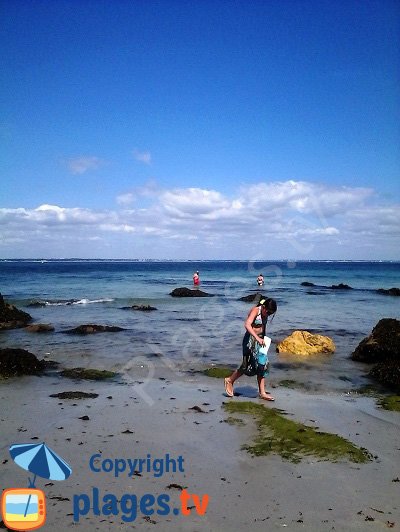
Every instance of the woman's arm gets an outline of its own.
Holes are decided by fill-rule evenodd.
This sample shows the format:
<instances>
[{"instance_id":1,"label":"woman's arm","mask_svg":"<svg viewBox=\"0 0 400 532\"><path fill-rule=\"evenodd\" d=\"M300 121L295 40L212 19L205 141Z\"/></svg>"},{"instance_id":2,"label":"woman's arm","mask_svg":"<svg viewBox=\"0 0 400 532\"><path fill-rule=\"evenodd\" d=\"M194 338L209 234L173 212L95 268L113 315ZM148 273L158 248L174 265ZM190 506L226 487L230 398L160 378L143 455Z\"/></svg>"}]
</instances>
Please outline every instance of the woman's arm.
<instances>
[{"instance_id":1,"label":"woman's arm","mask_svg":"<svg viewBox=\"0 0 400 532\"><path fill-rule=\"evenodd\" d=\"M256 340L256 341L262 345L264 343L263 339L259 337L252 326L252 324L254 321L258 313L258 307L253 307L249 313L247 318L245 322L245 327L249 334L253 336Z\"/></svg>"}]
</instances>

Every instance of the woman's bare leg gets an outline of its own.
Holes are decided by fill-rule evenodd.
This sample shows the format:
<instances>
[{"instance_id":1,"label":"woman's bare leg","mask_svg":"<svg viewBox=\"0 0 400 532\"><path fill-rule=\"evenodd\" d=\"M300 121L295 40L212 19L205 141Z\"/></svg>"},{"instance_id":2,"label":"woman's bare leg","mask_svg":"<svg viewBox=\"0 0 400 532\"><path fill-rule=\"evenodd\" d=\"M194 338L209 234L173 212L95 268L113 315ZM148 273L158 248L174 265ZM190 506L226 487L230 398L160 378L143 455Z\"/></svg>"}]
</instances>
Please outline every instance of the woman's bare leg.
<instances>
[{"instance_id":1,"label":"woman's bare leg","mask_svg":"<svg viewBox=\"0 0 400 532\"><path fill-rule=\"evenodd\" d=\"M234 394L233 389L233 385L236 380L243 374L240 370L235 370L231 375L231 376L224 379L225 389L226 392L229 397L233 397Z\"/></svg>"},{"instance_id":2,"label":"woman's bare leg","mask_svg":"<svg viewBox=\"0 0 400 532\"><path fill-rule=\"evenodd\" d=\"M274 398L270 394L265 391L265 377L263 377L257 376L258 385L259 391L259 397L265 400L272 401L274 401Z\"/></svg>"}]
</instances>

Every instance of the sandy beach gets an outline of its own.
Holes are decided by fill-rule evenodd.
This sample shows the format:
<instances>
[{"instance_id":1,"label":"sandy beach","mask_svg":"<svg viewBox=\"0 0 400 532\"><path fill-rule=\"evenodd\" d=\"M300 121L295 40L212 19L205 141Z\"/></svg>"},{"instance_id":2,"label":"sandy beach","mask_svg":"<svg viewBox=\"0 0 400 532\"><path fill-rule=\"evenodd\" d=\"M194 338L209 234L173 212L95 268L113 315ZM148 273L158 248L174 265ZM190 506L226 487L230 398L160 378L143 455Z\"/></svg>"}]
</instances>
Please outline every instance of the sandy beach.
<instances>
[{"instance_id":1,"label":"sandy beach","mask_svg":"<svg viewBox=\"0 0 400 532\"><path fill-rule=\"evenodd\" d=\"M235 390L242 395L231 399L225 396L222 381L199 374L189 375L175 371L169 375L164 372L149 379L137 374L137 381L95 382L69 380L55 375L9 379L0 383L1 453L1 488L27 487L28 473L15 465L8 452L9 445L16 443L33 443L43 441L72 466L72 475L62 482L37 479L36 487L45 491L47 502L47 521L44 529L62 531L77 527L83 530L183 530L200 531L279 530L284 529L316 531L382 530L400 527L399 414L379 408L373 398L344 394L317 394L275 386L273 377L270 383L276 401L263 406L282 409L292 419L344 437L358 446L367 449L375 458L366 464L356 464L345 460L334 463L307 456L299 463L292 463L274 455L254 457L240 447L252 440L256 433L256 423L247 415L242 415L243 424L229 424L222 404L229 401L250 401L258 403L255 379L242 377ZM171 508L181 506L182 487L188 493L209 497L205 515L197 515L192 499L190 515L160 514L143 515L139 509L134 519L127 523L120 508L118 515L94 515L93 488L98 488L99 498L112 493L119 502L124 495L168 494ZM105 471L118 459L120 464L135 458L164 459L164 471L146 470L144 459L141 473L136 465L134 475L128 476L128 469L115 476L115 470ZM56 393L77 390L99 394L97 398L74 400L48 397ZM170 471L166 472L166 454L170 460ZM91 500L90 509L85 507L87 496ZM182 456L181 469L175 460Z\"/></svg>"}]
</instances>

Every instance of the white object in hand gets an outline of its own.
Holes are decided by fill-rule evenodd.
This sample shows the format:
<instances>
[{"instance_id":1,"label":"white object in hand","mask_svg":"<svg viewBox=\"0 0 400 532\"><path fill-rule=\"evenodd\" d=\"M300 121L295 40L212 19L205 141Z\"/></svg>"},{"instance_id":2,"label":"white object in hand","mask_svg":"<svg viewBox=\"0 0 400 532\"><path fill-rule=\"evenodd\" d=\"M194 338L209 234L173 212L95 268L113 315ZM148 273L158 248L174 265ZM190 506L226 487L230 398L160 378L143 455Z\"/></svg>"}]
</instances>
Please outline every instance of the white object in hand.
<instances>
[{"instance_id":1,"label":"white object in hand","mask_svg":"<svg viewBox=\"0 0 400 532\"><path fill-rule=\"evenodd\" d=\"M267 355L271 342L271 338L264 336L264 345L259 348L259 352L262 354Z\"/></svg>"}]
</instances>

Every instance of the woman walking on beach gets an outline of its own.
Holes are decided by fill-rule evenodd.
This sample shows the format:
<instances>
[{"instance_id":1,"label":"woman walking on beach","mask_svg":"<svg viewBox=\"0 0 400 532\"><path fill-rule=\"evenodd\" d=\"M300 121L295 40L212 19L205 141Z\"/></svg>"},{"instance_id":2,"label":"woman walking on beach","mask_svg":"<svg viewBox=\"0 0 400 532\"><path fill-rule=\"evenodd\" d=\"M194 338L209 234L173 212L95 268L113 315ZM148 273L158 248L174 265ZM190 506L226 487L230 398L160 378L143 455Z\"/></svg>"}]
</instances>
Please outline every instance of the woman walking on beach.
<instances>
[{"instance_id":1,"label":"woman walking on beach","mask_svg":"<svg viewBox=\"0 0 400 532\"><path fill-rule=\"evenodd\" d=\"M233 384L242 374L253 375L257 375L258 386L259 390L259 397L265 400L274 401L273 397L265 391L265 376L269 374L269 363L267 358L264 354L265 360L261 360L259 352L260 347L265 345L264 337L267 325L268 317L273 316L277 309L277 304L274 299L268 298L266 299L260 299L259 303L251 309L245 322L245 326L246 332L243 339L243 360L241 366L233 372L231 376L224 379L225 389L226 393L229 397L233 397Z\"/></svg>"}]
</instances>

